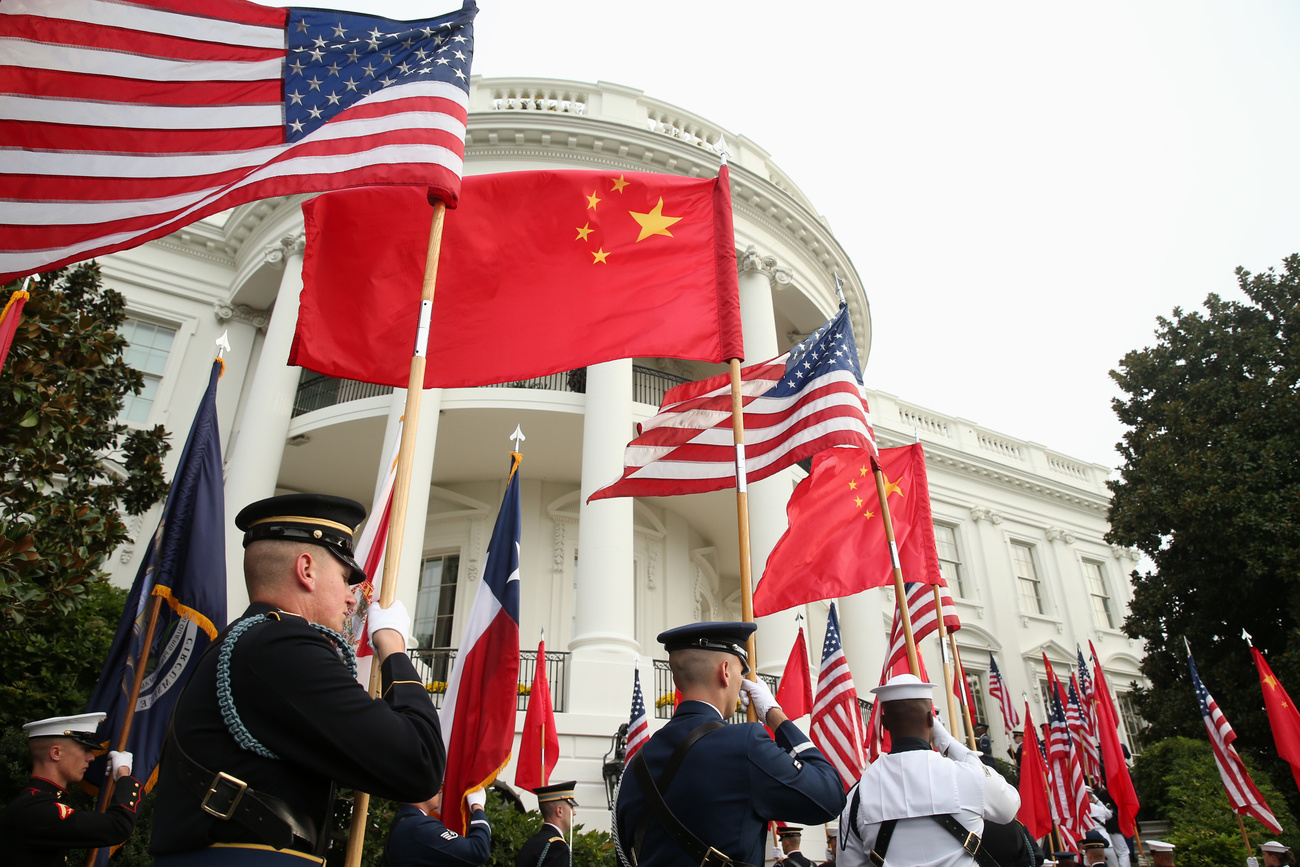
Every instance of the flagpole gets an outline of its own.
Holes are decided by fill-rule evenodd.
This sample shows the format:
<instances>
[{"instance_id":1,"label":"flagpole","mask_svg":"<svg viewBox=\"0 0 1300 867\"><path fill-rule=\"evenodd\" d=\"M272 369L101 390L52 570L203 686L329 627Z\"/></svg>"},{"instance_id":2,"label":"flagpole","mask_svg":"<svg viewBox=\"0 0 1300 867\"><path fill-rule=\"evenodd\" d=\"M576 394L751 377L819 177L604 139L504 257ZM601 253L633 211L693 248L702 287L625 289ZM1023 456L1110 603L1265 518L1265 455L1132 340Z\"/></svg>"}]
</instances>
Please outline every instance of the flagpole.
<instances>
[{"instance_id":1,"label":"flagpole","mask_svg":"<svg viewBox=\"0 0 1300 867\"><path fill-rule=\"evenodd\" d=\"M120 752L126 750L129 736L149 658L163 599L161 595L151 594L150 612L141 647L140 659L137 664L116 748ZM96 812L105 813L115 788L115 779L110 762L106 766L105 777L106 779ZM85 863L86 867L93 867L99 850L98 847L88 850Z\"/></svg>"},{"instance_id":2,"label":"flagpole","mask_svg":"<svg viewBox=\"0 0 1300 867\"><path fill-rule=\"evenodd\" d=\"M943 674L947 696L948 719L955 728L958 724L957 705L954 693L954 675L952 667L955 657L950 662L949 653L945 651L944 642L949 637L943 615L942 597L939 585L932 585L936 613Z\"/></svg>"},{"instance_id":3,"label":"flagpole","mask_svg":"<svg viewBox=\"0 0 1300 867\"><path fill-rule=\"evenodd\" d=\"M1247 852L1248 858L1253 858L1253 850L1240 813L1234 811L1242 836Z\"/></svg>"},{"instance_id":4,"label":"flagpole","mask_svg":"<svg viewBox=\"0 0 1300 867\"><path fill-rule=\"evenodd\" d=\"M977 749L977 745L973 720L973 709L963 701L964 717L970 748L973 750ZM958 671L964 675L964 667L960 657L960 653L953 634L949 633L948 637L956 666Z\"/></svg>"},{"instance_id":5,"label":"flagpole","mask_svg":"<svg viewBox=\"0 0 1300 867\"><path fill-rule=\"evenodd\" d=\"M735 449L737 512L741 589L742 621L754 623L750 528L744 438L743 405L741 390L740 358L731 358L729 362L733 424L733 438ZM750 663L749 680L758 681L756 643L755 635L751 633L747 640L746 648ZM750 721L757 721L756 709L750 703L747 715Z\"/></svg>"},{"instance_id":6,"label":"flagpole","mask_svg":"<svg viewBox=\"0 0 1300 867\"><path fill-rule=\"evenodd\" d=\"M445 203L436 201L434 207L428 242L421 294L421 305L414 351L410 367L401 437L392 500L379 605L385 609L391 606L396 596L396 587L410 494L413 458L416 446L425 375L427 347L445 213ZM360 867L369 803L369 793L357 791L354 795L354 805L344 867ZM370 693L372 697L379 695L380 667L377 658L371 668Z\"/></svg>"},{"instance_id":7,"label":"flagpole","mask_svg":"<svg viewBox=\"0 0 1300 867\"><path fill-rule=\"evenodd\" d=\"M887 500L886 481L878 461L873 454L871 461L888 545L891 559L895 585L895 590L905 641L910 670L913 675L919 677L920 671L914 638L906 590L895 538L891 515Z\"/></svg>"}]
</instances>

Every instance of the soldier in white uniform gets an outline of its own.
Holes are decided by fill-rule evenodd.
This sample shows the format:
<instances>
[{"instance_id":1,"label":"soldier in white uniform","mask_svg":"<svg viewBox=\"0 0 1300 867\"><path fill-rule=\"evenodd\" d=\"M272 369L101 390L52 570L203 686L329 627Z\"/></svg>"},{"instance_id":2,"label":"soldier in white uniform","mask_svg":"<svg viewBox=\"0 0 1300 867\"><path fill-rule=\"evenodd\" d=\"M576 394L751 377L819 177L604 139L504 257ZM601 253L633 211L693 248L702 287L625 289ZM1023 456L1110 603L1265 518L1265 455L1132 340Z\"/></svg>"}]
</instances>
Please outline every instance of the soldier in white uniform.
<instances>
[{"instance_id":1,"label":"soldier in white uniform","mask_svg":"<svg viewBox=\"0 0 1300 867\"><path fill-rule=\"evenodd\" d=\"M882 724L891 734L891 752L867 768L849 796L840 824L838 867L972 867L980 858L979 844L985 820L1006 824L1015 817L1020 805L1019 794L1000 775L980 762L978 753L960 744L932 714L933 686L909 674L897 676L873 690L882 704Z\"/></svg>"}]
</instances>

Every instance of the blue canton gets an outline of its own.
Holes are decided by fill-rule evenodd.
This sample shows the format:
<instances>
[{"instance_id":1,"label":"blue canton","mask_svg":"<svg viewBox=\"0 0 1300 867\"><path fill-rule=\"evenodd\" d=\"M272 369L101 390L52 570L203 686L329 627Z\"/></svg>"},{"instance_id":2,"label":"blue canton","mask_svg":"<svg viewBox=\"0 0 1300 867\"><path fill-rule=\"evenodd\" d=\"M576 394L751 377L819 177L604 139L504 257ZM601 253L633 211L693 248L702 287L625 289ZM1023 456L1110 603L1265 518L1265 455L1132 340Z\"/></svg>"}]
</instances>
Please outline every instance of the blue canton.
<instances>
[{"instance_id":1,"label":"blue canton","mask_svg":"<svg viewBox=\"0 0 1300 867\"><path fill-rule=\"evenodd\" d=\"M814 378L838 370L851 372L859 385L863 383L854 336L848 314L847 306L841 305L836 315L788 353L784 376L773 388L766 393L767 397L787 397L797 394Z\"/></svg>"},{"instance_id":2,"label":"blue canton","mask_svg":"<svg viewBox=\"0 0 1300 867\"><path fill-rule=\"evenodd\" d=\"M634 692L630 716L633 723L640 717L644 716L646 712L642 691L639 678L639 671L634 671Z\"/></svg>"},{"instance_id":3,"label":"blue canton","mask_svg":"<svg viewBox=\"0 0 1300 867\"><path fill-rule=\"evenodd\" d=\"M823 663L842 650L842 645L835 604L831 603L829 612L823 649L822 659Z\"/></svg>"},{"instance_id":4,"label":"blue canton","mask_svg":"<svg viewBox=\"0 0 1300 867\"><path fill-rule=\"evenodd\" d=\"M1194 687L1203 717L1210 717L1212 713L1209 706L1210 698L1208 691L1203 685L1201 681L1193 659L1189 653L1189 663Z\"/></svg>"},{"instance_id":5,"label":"blue canton","mask_svg":"<svg viewBox=\"0 0 1300 867\"><path fill-rule=\"evenodd\" d=\"M289 8L286 65L283 81L286 141L298 141L365 96L392 85L416 81L444 81L468 92L473 46L473 21L477 10L473 0L468 0L460 11L423 21L397 21L373 16L304 8Z\"/></svg>"}]
</instances>

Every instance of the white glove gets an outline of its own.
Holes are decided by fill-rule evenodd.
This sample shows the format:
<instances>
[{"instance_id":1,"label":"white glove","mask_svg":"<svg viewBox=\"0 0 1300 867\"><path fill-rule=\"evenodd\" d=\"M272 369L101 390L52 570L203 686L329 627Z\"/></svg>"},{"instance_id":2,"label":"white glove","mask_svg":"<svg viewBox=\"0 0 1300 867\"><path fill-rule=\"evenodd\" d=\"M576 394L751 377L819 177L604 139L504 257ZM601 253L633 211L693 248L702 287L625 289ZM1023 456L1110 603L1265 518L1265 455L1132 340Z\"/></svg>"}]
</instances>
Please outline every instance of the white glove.
<instances>
[{"instance_id":1,"label":"white glove","mask_svg":"<svg viewBox=\"0 0 1300 867\"><path fill-rule=\"evenodd\" d=\"M117 779L122 776L131 774L131 767L133 763L133 756L131 752L123 751L109 751L108 754L112 778Z\"/></svg>"},{"instance_id":2,"label":"white glove","mask_svg":"<svg viewBox=\"0 0 1300 867\"><path fill-rule=\"evenodd\" d=\"M466 801L468 806L471 811L476 808L484 808L486 797L486 791L481 789L466 795Z\"/></svg>"},{"instance_id":3,"label":"white glove","mask_svg":"<svg viewBox=\"0 0 1300 867\"><path fill-rule=\"evenodd\" d=\"M941 753L946 754L952 745L958 743L954 737L946 730L941 716L935 716L933 721L932 740L934 747Z\"/></svg>"},{"instance_id":4,"label":"white glove","mask_svg":"<svg viewBox=\"0 0 1300 867\"><path fill-rule=\"evenodd\" d=\"M1258 862L1257 857L1251 856L1247 858L1247 867L1258 867Z\"/></svg>"},{"instance_id":5,"label":"white glove","mask_svg":"<svg viewBox=\"0 0 1300 867\"><path fill-rule=\"evenodd\" d=\"M743 707L748 708L751 702L753 703L757 718L761 722L765 722L769 711L778 706L774 697L767 685L761 678L754 681L742 678L740 698Z\"/></svg>"},{"instance_id":6,"label":"white glove","mask_svg":"<svg viewBox=\"0 0 1300 867\"><path fill-rule=\"evenodd\" d=\"M408 642L411 630L411 619L403 603L399 600L395 600L386 610L378 605L369 606L367 626L369 633L372 650L374 649L374 634L382 630L389 629L401 635L404 648Z\"/></svg>"}]
</instances>

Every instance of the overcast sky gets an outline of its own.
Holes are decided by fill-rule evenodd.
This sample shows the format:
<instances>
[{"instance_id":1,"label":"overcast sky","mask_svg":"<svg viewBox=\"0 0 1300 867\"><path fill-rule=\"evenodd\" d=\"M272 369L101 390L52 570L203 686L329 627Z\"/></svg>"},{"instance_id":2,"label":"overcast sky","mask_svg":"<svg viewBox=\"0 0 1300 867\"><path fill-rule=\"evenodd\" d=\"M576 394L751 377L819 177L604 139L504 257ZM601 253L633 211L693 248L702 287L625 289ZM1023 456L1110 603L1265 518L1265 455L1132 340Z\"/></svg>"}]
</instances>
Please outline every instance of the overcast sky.
<instances>
[{"instance_id":1,"label":"overcast sky","mask_svg":"<svg viewBox=\"0 0 1300 867\"><path fill-rule=\"evenodd\" d=\"M1107 374L1127 350L1151 343L1156 318L1178 306L1198 308L1209 291L1239 298L1233 268L1263 271L1300 247L1300 4L1293 2L985 2L655 3L480 0L473 71L484 76L530 76L617 82L694 112L763 146L828 220L862 277L872 309L874 339L865 375L869 386L1080 458L1114 466L1121 428L1109 407L1115 390ZM335 6L401 18L438 15L456 4L384 0L343 0Z\"/></svg>"}]
</instances>

